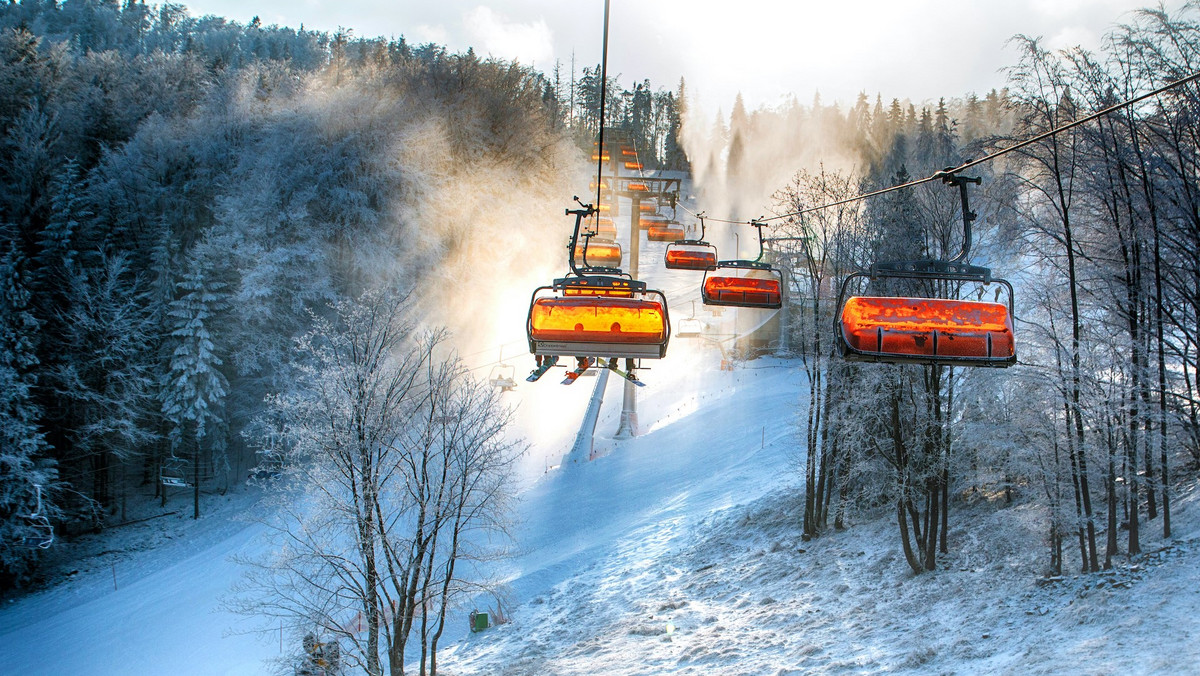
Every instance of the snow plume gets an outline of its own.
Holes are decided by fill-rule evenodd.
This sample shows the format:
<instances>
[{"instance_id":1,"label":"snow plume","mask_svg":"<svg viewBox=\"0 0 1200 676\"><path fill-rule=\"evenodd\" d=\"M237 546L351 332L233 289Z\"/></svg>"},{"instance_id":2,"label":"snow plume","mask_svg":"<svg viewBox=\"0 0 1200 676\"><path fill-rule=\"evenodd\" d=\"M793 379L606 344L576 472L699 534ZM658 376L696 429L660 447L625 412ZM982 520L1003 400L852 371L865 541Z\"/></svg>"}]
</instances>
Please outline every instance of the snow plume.
<instances>
[{"instance_id":1,"label":"snow plume","mask_svg":"<svg viewBox=\"0 0 1200 676\"><path fill-rule=\"evenodd\" d=\"M446 124L433 119L405 133L396 155L404 166L419 167L412 225L406 228L426 256L418 290L423 315L428 321L450 327L456 345L471 367L492 363L503 349L507 361L527 352L524 335L530 292L565 272L565 244L574 221L563 213L571 204L572 190L587 185L582 153L556 142L544 149L564 171L551 176L537 170L537 162L485 161L473 161L453 155Z\"/></svg>"},{"instance_id":2,"label":"snow plume","mask_svg":"<svg viewBox=\"0 0 1200 676\"><path fill-rule=\"evenodd\" d=\"M697 203L710 217L743 221L772 214L772 195L800 170L817 171L823 163L827 170L854 169L856 162L856 153L841 133L842 115L836 107L822 108L818 100L810 109L793 100L781 109L760 109L748 114L739 94L726 123L724 112L718 111L714 119L706 119L696 114L686 114L682 120L681 141L692 165ZM737 232L741 255L752 257L757 253L754 230L745 227L719 225L709 230L709 239L724 250L733 251L735 240L730 233ZM689 106L688 113L701 109Z\"/></svg>"},{"instance_id":3,"label":"snow plume","mask_svg":"<svg viewBox=\"0 0 1200 676\"><path fill-rule=\"evenodd\" d=\"M493 362L504 344L506 358L525 353L524 324L531 290L563 273L569 221L563 214L574 192L587 187L586 158L550 126L542 114L537 79L522 67L465 56L441 56L415 74L360 65L307 76L298 83L266 73L246 75L244 88L234 88L183 133L207 157L234 159L214 199L215 225L205 236L197 253L219 268L236 270L235 305L243 326L261 324L261 335L279 335L279 349L300 326L282 328L283 316L302 324L305 308L322 307L330 300L385 283L412 290L414 308L424 323L449 327L455 347L471 367ZM133 145L155 146L155 135L148 133Z\"/></svg>"}]
</instances>

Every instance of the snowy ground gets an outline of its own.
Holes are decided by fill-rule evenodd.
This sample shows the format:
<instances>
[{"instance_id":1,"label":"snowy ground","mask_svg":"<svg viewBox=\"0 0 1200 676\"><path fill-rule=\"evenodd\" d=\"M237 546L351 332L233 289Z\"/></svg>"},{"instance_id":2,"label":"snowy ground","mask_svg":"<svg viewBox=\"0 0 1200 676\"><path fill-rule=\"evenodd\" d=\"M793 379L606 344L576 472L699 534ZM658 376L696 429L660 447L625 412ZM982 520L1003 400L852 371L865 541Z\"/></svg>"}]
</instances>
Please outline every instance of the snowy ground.
<instances>
[{"instance_id":1,"label":"snowy ground","mask_svg":"<svg viewBox=\"0 0 1200 676\"><path fill-rule=\"evenodd\" d=\"M612 443L613 453L547 476L526 496L523 539L530 551L514 573L510 623L461 640L442 660L451 674L780 674L839 673L1200 673L1200 647L1190 640L1200 628L1200 514L1194 482L1174 499L1175 540L1160 542L1157 521L1143 527L1145 559L1132 565L1122 557L1114 571L1039 585L1037 575L1045 555L1043 515L1025 508L953 504L950 551L936 574L913 576L899 551L895 526L887 513L860 516L853 528L805 543L798 538L801 496L790 470L797 455L789 428L803 389L796 363L760 359L731 374L717 371L711 360L698 356L688 382L665 382L640 403L659 422L634 442Z\"/></svg>"},{"instance_id":2,"label":"snowy ground","mask_svg":"<svg viewBox=\"0 0 1200 676\"><path fill-rule=\"evenodd\" d=\"M797 363L779 359L746 360L733 372L719 370L721 355L712 340L675 338L668 359L641 374L648 387L638 389L641 437L615 441L623 382L610 378L592 457L566 455L594 382L590 377L563 388L553 376L508 395L531 449L521 463L524 482L517 533L522 554L505 568L508 623L474 635L466 631L466 607L452 623L439 663L448 674L594 674L1023 673L1134 674L1200 672L1200 565L1200 494L1192 480L1174 497L1175 540L1156 540L1157 521L1143 527L1147 556L1135 565L1123 560L1115 572L1036 584L1044 551L1042 515L1026 508L952 504L950 550L937 573L913 577L899 550L889 514L857 515L851 529L804 543L799 538L800 493L793 469L801 455L792 427L806 388ZM279 637L238 634L242 619L219 610L219 600L240 573L228 556L254 550L260 530L234 518L254 495L245 492L206 499L208 518L193 524L180 497L170 506L185 512L116 530L105 541L65 546L94 548L59 585L8 602L0 611L0 674L261 674L280 652ZM696 279L659 271L651 281L671 292L672 308L685 308ZM719 333L732 312L719 319L701 313ZM643 261L661 254L661 244L643 248Z\"/></svg>"}]
</instances>

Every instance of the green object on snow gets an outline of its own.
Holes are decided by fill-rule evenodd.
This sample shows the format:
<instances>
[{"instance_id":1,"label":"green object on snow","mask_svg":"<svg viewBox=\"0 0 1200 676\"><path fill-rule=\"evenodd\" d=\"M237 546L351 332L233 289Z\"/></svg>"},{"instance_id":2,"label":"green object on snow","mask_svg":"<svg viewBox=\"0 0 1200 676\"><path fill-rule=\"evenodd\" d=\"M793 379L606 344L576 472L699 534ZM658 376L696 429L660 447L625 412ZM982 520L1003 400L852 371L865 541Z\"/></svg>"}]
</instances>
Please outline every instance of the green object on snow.
<instances>
[{"instance_id":1,"label":"green object on snow","mask_svg":"<svg viewBox=\"0 0 1200 676\"><path fill-rule=\"evenodd\" d=\"M477 632L489 628L489 615L485 612L475 612L471 614L471 632Z\"/></svg>"}]
</instances>

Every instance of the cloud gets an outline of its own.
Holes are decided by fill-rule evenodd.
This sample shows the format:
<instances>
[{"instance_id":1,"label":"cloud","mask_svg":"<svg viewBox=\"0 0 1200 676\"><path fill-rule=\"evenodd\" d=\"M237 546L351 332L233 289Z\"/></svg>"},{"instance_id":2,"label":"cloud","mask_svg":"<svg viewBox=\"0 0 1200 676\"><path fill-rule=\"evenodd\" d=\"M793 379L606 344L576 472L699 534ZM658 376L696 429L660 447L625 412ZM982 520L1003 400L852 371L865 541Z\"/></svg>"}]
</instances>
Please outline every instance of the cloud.
<instances>
[{"instance_id":1,"label":"cloud","mask_svg":"<svg viewBox=\"0 0 1200 676\"><path fill-rule=\"evenodd\" d=\"M418 45L428 43L434 43L444 45L449 44L449 35L444 26L440 25L433 26L426 24L421 24L411 31L410 42Z\"/></svg>"},{"instance_id":2,"label":"cloud","mask_svg":"<svg viewBox=\"0 0 1200 676\"><path fill-rule=\"evenodd\" d=\"M511 21L487 7L479 6L464 14L464 26L469 37L469 42L479 51L497 58L517 61L524 64L545 66L553 60L552 33L544 19L526 23Z\"/></svg>"}]
</instances>

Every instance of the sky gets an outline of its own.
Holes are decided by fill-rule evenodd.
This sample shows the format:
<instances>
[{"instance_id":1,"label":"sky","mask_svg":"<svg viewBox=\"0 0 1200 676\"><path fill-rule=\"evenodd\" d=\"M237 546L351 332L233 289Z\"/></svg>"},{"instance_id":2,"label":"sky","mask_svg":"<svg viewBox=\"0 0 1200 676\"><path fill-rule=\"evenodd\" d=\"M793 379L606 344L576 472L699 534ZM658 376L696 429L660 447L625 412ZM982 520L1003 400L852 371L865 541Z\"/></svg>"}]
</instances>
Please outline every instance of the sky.
<instances>
[{"instance_id":1,"label":"sky","mask_svg":"<svg viewBox=\"0 0 1200 676\"><path fill-rule=\"evenodd\" d=\"M623 87L648 78L653 86L675 89L683 76L693 102L711 114L720 107L727 115L739 91L750 109L782 105L792 96L807 104L818 92L823 102L852 103L859 92L921 102L980 93L1004 86L1004 68L1016 62L1016 50L1005 43L1016 34L1042 37L1049 48L1099 47L1105 31L1158 0L972 0L948 3L929 0L842 0L833 2L757 0L715 3L708 0L611 0L608 74L619 75ZM601 61L603 0L399 0L193 0L184 3L194 15L215 14L244 23L256 16L264 23L333 31L342 26L358 37L404 37L411 43L437 42L456 52L472 47L478 54L517 60L549 74L560 61L564 79L569 78L572 55L578 72ZM1166 0L1165 7L1175 11L1184 0Z\"/></svg>"}]
</instances>

